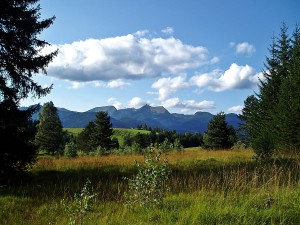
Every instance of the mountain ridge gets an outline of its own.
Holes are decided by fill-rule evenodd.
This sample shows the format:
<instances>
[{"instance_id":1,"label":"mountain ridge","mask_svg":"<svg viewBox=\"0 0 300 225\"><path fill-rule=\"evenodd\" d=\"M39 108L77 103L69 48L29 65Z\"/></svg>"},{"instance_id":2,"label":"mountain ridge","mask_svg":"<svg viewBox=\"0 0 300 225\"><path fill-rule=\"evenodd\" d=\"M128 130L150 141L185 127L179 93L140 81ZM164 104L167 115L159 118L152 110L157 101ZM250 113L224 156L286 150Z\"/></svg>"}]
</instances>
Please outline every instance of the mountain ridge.
<instances>
[{"instance_id":1,"label":"mountain ridge","mask_svg":"<svg viewBox=\"0 0 300 225\"><path fill-rule=\"evenodd\" d=\"M203 134L207 129L207 127L211 119L213 119L214 115L208 112L203 112L199 111L192 115L181 114L177 113L171 113L162 106L153 107L147 104L137 109L133 108L117 109L113 106L102 106L93 108L84 112L78 112L69 110L65 108L61 108L57 107L58 114L64 128L84 128L89 122L94 121L96 114L100 111L107 112L111 119L111 122L114 128L136 128L138 124L146 123L148 127L155 128L157 127L168 130L175 130L179 133L192 132L199 132ZM238 128L241 122L237 115L233 113L226 114L226 122L236 128ZM38 111L31 118L37 121L38 117ZM20 107L23 110L30 107Z\"/></svg>"}]
</instances>

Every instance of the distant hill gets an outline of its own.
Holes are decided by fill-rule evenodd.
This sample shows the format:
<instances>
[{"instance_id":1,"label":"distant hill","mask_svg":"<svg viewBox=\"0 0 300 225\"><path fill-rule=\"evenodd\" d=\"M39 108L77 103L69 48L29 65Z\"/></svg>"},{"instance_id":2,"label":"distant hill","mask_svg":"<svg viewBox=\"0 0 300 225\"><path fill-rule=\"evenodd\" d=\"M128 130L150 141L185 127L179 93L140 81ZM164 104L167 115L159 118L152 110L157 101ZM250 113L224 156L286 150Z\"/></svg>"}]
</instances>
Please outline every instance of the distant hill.
<instances>
[{"instance_id":1,"label":"distant hill","mask_svg":"<svg viewBox=\"0 0 300 225\"><path fill-rule=\"evenodd\" d=\"M148 105L145 105L138 109L130 108L117 110L114 106L109 106L97 107L84 112L71 111L64 108L57 108L60 119L64 128L84 128L90 121L94 121L96 113L100 111L104 111L108 113L111 118L111 122L114 128L136 128L138 124L146 123L150 127L154 128L157 127L169 130L175 130L179 133L190 132L199 132L203 134L207 129L208 123L214 116L213 114L206 112L197 112L193 115L189 115L174 113L170 113L168 110L161 106L156 107L152 107ZM226 115L226 122L236 128L238 128L240 120L236 114L231 113ZM38 113L35 113L32 117L37 120L38 117ZM26 107L22 107L21 109L26 109Z\"/></svg>"}]
</instances>

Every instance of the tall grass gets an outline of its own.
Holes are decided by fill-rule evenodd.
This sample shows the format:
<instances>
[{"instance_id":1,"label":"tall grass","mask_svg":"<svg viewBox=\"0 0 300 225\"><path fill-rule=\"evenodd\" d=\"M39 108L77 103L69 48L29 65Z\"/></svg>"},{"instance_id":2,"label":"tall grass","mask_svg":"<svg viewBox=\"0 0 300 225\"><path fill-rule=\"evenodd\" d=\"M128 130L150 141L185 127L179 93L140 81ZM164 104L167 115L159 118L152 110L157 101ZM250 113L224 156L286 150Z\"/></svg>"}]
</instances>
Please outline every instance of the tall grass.
<instances>
[{"instance_id":1,"label":"tall grass","mask_svg":"<svg viewBox=\"0 0 300 225\"><path fill-rule=\"evenodd\" d=\"M297 224L300 220L300 158L282 158L261 162L254 161L252 150L220 151L207 151L196 149L190 149L182 152L172 152L161 155L162 159L166 158L169 162L172 172L170 183L171 190L160 208L149 211L141 207L129 209L124 206L124 194L128 189L128 185L124 177L129 177L136 173L135 160L143 162L144 158L140 155L132 155L93 157L89 156L79 157L74 159L41 157L36 163L28 174L20 179L11 179L8 185L0 186L0 224L67 224L67 217L63 212L62 207L59 203L61 199L71 199L74 194L80 192L87 178L91 179L92 191L97 194L94 211L87 214L85 221L89 224Z\"/></svg>"}]
</instances>

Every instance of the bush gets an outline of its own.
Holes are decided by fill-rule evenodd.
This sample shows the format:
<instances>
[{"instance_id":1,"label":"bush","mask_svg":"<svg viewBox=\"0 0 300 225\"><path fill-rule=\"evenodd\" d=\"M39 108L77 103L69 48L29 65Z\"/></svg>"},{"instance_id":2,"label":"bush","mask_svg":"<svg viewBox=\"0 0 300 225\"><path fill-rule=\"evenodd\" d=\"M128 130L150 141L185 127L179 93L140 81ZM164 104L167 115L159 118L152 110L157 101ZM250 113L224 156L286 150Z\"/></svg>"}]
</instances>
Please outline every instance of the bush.
<instances>
[{"instance_id":1,"label":"bush","mask_svg":"<svg viewBox=\"0 0 300 225\"><path fill-rule=\"evenodd\" d=\"M144 164L137 164L138 170L137 174L130 179L126 178L129 182L129 188L128 203L131 205L138 205L148 207L154 206L162 204L163 198L169 189L168 183L170 172L167 166L167 161L165 160L160 164L160 153L155 155L152 150L145 155L145 160Z\"/></svg>"},{"instance_id":2,"label":"bush","mask_svg":"<svg viewBox=\"0 0 300 225\"><path fill-rule=\"evenodd\" d=\"M77 152L77 145L73 142L68 142L70 143L66 143L64 151L64 155L69 158L73 158L77 156L78 155Z\"/></svg>"},{"instance_id":3,"label":"bush","mask_svg":"<svg viewBox=\"0 0 300 225\"><path fill-rule=\"evenodd\" d=\"M69 216L69 224L77 224L78 221L80 223L78 224L83 224L83 219L85 214L90 211L92 210L93 202L94 199L96 195L91 193L91 183L89 179L87 179L86 183L82 189L80 194L75 193L74 197L74 201L68 202L64 199L62 199L61 203L65 211Z\"/></svg>"},{"instance_id":4,"label":"bush","mask_svg":"<svg viewBox=\"0 0 300 225\"><path fill-rule=\"evenodd\" d=\"M241 141L236 141L238 142L235 142L231 149L237 150L246 149L246 145Z\"/></svg>"}]
</instances>

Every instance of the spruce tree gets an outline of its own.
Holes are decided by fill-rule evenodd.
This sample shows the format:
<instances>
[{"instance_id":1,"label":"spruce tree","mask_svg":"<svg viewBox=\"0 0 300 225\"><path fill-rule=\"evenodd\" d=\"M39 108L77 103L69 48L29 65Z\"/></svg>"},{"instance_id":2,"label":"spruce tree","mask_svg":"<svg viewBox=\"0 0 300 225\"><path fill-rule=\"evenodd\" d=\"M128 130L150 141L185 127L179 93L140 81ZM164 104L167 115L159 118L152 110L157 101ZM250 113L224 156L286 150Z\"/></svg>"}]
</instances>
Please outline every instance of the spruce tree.
<instances>
[{"instance_id":1,"label":"spruce tree","mask_svg":"<svg viewBox=\"0 0 300 225\"><path fill-rule=\"evenodd\" d=\"M271 56L266 58L265 70L263 72L265 79L260 82L259 88L259 92L257 96L259 101L259 105L257 114L259 114L259 117L257 117L257 121L258 129L260 132L259 136L267 132L269 133L271 138L276 139L276 130L278 129L276 120L275 115L276 108L279 100L279 93L281 85L283 81L287 76L289 66L290 56L290 52L291 40L288 36L287 32L288 30L284 22L281 28L281 32L278 38L273 37L273 42L269 51Z\"/></svg>"},{"instance_id":2,"label":"spruce tree","mask_svg":"<svg viewBox=\"0 0 300 225\"><path fill-rule=\"evenodd\" d=\"M213 119L209 122L207 131L204 134L203 141L204 139L204 145L208 148L219 149L226 148L230 148L233 144L230 139L234 132L228 125L226 121L226 118L224 112L219 112L221 113L216 114Z\"/></svg>"},{"instance_id":3,"label":"spruce tree","mask_svg":"<svg viewBox=\"0 0 300 225\"><path fill-rule=\"evenodd\" d=\"M242 122L239 126L239 132L240 138L245 144L250 145L253 141L259 134L260 133L258 121L258 99L253 95L249 96L248 96L244 102L244 107L242 110L242 114L239 115L239 119L240 118Z\"/></svg>"},{"instance_id":4,"label":"spruce tree","mask_svg":"<svg viewBox=\"0 0 300 225\"><path fill-rule=\"evenodd\" d=\"M53 155L62 151L64 146L63 140L64 136L64 131L63 133L62 125L57 112L57 108L54 105L52 101L48 102L43 105L42 111L39 115L39 123L37 127L37 133L35 137L35 141L38 145L40 149L45 151Z\"/></svg>"},{"instance_id":5,"label":"spruce tree","mask_svg":"<svg viewBox=\"0 0 300 225\"><path fill-rule=\"evenodd\" d=\"M274 37L270 50L270 57L267 57L267 61L265 65L266 69L263 71L265 79L260 82L259 91L256 95L256 100L252 97L255 107L251 107L250 98L245 101L245 107L240 117L243 121L241 127L243 134L245 134L260 157L268 157L272 155L274 150L287 149L294 150L300 148L300 100L300 41L299 28L297 25L291 39L289 36L286 25L283 23L279 37L276 40Z\"/></svg>"},{"instance_id":6,"label":"spruce tree","mask_svg":"<svg viewBox=\"0 0 300 225\"><path fill-rule=\"evenodd\" d=\"M36 148L32 142L32 135L29 130L30 123L28 123L32 114L39 107L30 107L28 110L22 111L18 108L20 100L27 97L31 94L33 98L44 96L50 92L52 86L44 88L33 80L33 76L38 73L42 73L46 74L46 67L57 53L57 51L47 54L40 54L45 46L49 45L46 41L36 38L42 31L50 26L54 22L54 17L41 20L40 7L37 0L1 0L0 13L0 139L1 143L0 158L0 172L5 173L11 170L22 170L34 160L34 156L36 152Z\"/></svg>"},{"instance_id":7,"label":"spruce tree","mask_svg":"<svg viewBox=\"0 0 300 225\"><path fill-rule=\"evenodd\" d=\"M86 153L92 152L93 150L92 146L91 145L91 135L93 132L95 127L95 123L93 122L89 122L86 126L79 134L77 138L77 142L78 148L82 151Z\"/></svg>"},{"instance_id":8,"label":"spruce tree","mask_svg":"<svg viewBox=\"0 0 300 225\"><path fill-rule=\"evenodd\" d=\"M111 136L113 135L113 131L111 121L110 123L110 118L107 112L103 112L101 111L96 114L95 122L94 120L95 127L94 127L90 137L90 143L91 147L95 150L100 147L100 148L104 150L108 150L112 147L112 143Z\"/></svg>"},{"instance_id":9,"label":"spruce tree","mask_svg":"<svg viewBox=\"0 0 300 225\"><path fill-rule=\"evenodd\" d=\"M287 76L282 83L280 90L279 102L278 102L276 114L275 114L277 122L277 143L278 147L290 150L300 149L300 84L300 35L299 28L297 25L293 34L291 52L291 57L288 70Z\"/></svg>"}]
</instances>

